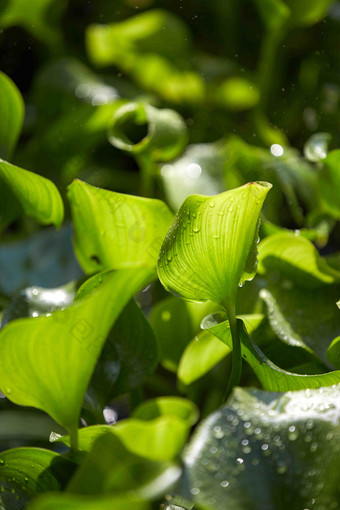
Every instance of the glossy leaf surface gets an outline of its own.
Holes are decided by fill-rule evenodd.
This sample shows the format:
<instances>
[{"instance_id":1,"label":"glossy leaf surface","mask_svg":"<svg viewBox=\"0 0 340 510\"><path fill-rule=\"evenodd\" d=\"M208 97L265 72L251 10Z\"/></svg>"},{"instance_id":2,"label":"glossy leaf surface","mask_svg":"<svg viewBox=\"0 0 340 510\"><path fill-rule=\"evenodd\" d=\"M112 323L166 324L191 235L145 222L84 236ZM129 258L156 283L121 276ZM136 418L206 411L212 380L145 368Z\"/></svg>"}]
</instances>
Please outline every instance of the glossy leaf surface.
<instances>
[{"instance_id":1,"label":"glossy leaf surface","mask_svg":"<svg viewBox=\"0 0 340 510\"><path fill-rule=\"evenodd\" d=\"M132 267L146 267L153 268L156 263L161 244L172 219L172 213L162 201L121 194L94 187L80 181L74 181L69 188L69 193L75 232L75 252L80 263L85 272L92 273L107 269L120 269Z\"/></svg>"},{"instance_id":2,"label":"glossy leaf surface","mask_svg":"<svg viewBox=\"0 0 340 510\"><path fill-rule=\"evenodd\" d=\"M315 289L311 292L299 287L288 285L284 282L271 285L261 291L260 295L267 305L269 321L274 331L283 342L293 346L299 346L316 354L327 365L326 352L333 339L340 333L340 312L336 305L336 302L340 292L340 286L329 287L325 286Z\"/></svg>"},{"instance_id":3,"label":"glossy leaf surface","mask_svg":"<svg viewBox=\"0 0 340 510\"><path fill-rule=\"evenodd\" d=\"M197 408L193 403L184 399L163 397L158 400L147 402L141 406L131 418L120 421L113 426L91 426L79 430L79 450L84 451L90 451L98 437L107 432L119 439L127 450L136 455L154 461L169 461L175 458L183 447L192 426L198 418ZM59 440L69 445L70 441L68 437L63 437Z\"/></svg>"},{"instance_id":4,"label":"glossy leaf surface","mask_svg":"<svg viewBox=\"0 0 340 510\"><path fill-rule=\"evenodd\" d=\"M197 502L215 510L223 510L229 506L236 510L285 510L289 508L310 508L314 503L316 507L336 508L339 500L339 474L336 468L339 451L339 386L332 388L283 393L271 393L248 389L237 388L226 405L208 417L197 430L184 456L187 490Z\"/></svg>"},{"instance_id":5,"label":"glossy leaf surface","mask_svg":"<svg viewBox=\"0 0 340 510\"><path fill-rule=\"evenodd\" d=\"M110 495L95 496L89 497L64 493L51 493L46 495L42 496L30 505L29 510L151 510L150 504L130 496Z\"/></svg>"},{"instance_id":6,"label":"glossy leaf surface","mask_svg":"<svg viewBox=\"0 0 340 510\"><path fill-rule=\"evenodd\" d=\"M0 159L0 197L1 201L0 212L0 230L6 226L20 215L25 214L34 218L35 220L44 225L53 224L57 227L61 225L64 212L62 199L55 185L49 180L41 176L15 166L5 161Z\"/></svg>"},{"instance_id":7,"label":"glossy leaf surface","mask_svg":"<svg viewBox=\"0 0 340 510\"><path fill-rule=\"evenodd\" d=\"M0 157L6 159L10 159L20 133L23 121L24 113L24 103L20 92L10 78L5 75L4 73L0 72L0 109L1 113L0 134Z\"/></svg>"},{"instance_id":8,"label":"glossy leaf surface","mask_svg":"<svg viewBox=\"0 0 340 510\"><path fill-rule=\"evenodd\" d=\"M211 301L221 304L233 304L238 285L254 277L256 269L258 222L262 204L271 186L267 183L250 183L239 188L211 197L193 195L187 198L175 218L162 246L158 267L158 274L162 284L169 291L183 298L195 301Z\"/></svg>"},{"instance_id":9,"label":"glossy leaf surface","mask_svg":"<svg viewBox=\"0 0 340 510\"><path fill-rule=\"evenodd\" d=\"M50 316L22 319L9 323L0 333L1 355L0 377L2 390L12 402L22 405L37 407L47 412L60 424L72 432L77 428L80 410L86 389L109 330L124 306L143 285L149 275L148 271L138 270L127 270L114 273L110 272L103 275L102 282L95 291L85 298L76 302L69 308L55 312Z\"/></svg>"},{"instance_id":10,"label":"glossy leaf surface","mask_svg":"<svg viewBox=\"0 0 340 510\"><path fill-rule=\"evenodd\" d=\"M3 510L20 510L26 508L27 503L36 495L43 492L62 490L66 484L69 477L75 469L75 465L68 460L51 451L38 448L17 448L5 451L0 454L0 508Z\"/></svg>"},{"instance_id":11,"label":"glossy leaf surface","mask_svg":"<svg viewBox=\"0 0 340 510\"><path fill-rule=\"evenodd\" d=\"M320 256L317 250L312 243L303 237L294 235L293 233L282 233L273 235L268 237L261 242L258 249L259 255L259 262L258 273L263 274L275 270L280 272L280 275L291 279L301 287L314 288L318 287L324 284L331 284L340 282L340 272L328 265L325 259Z\"/></svg>"},{"instance_id":12,"label":"glossy leaf surface","mask_svg":"<svg viewBox=\"0 0 340 510\"><path fill-rule=\"evenodd\" d=\"M245 361L251 366L261 383L263 388L270 391L280 391L297 390L307 388L318 388L322 386L329 386L340 383L340 371L336 371L324 374L310 375L302 375L289 372L280 368L270 361L253 341L246 331L242 321L238 318L238 328L242 345L242 355ZM228 346L232 348L232 342L229 324L227 321L209 328L208 331L213 334Z\"/></svg>"}]
</instances>

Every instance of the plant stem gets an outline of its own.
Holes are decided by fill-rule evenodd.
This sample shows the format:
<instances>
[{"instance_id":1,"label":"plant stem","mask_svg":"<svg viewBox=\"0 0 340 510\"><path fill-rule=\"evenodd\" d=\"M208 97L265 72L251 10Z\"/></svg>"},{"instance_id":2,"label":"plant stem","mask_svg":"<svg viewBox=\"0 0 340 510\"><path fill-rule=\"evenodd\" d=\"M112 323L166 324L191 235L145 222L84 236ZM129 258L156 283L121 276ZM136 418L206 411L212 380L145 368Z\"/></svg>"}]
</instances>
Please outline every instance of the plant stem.
<instances>
[{"instance_id":1,"label":"plant stem","mask_svg":"<svg viewBox=\"0 0 340 510\"><path fill-rule=\"evenodd\" d=\"M78 435L78 428L76 427L72 427L72 428L70 431L70 439L71 451L72 453L76 453L77 452L79 448Z\"/></svg>"},{"instance_id":2,"label":"plant stem","mask_svg":"<svg viewBox=\"0 0 340 510\"><path fill-rule=\"evenodd\" d=\"M232 351L232 368L231 373L225 393L223 399L223 403L227 400L234 386L238 385L240 380L242 368L242 361L241 344L238 329L235 306L227 306L226 309L230 326L232 341L233 350Z\"/></svg>"},{"instance_id":3,"label":"plant stem","mask_svg":"<svg viewBox=\"0 0 340 510\"><path fill-rule=\"evenodd\" d=\"M147 154L142 154L144 155L139 155L136 159L140 169L141 174L140 195L147 197L152 197L154 193L154 182L155 168L155 164L151 156Z\"/></svg>"}]
</instances>

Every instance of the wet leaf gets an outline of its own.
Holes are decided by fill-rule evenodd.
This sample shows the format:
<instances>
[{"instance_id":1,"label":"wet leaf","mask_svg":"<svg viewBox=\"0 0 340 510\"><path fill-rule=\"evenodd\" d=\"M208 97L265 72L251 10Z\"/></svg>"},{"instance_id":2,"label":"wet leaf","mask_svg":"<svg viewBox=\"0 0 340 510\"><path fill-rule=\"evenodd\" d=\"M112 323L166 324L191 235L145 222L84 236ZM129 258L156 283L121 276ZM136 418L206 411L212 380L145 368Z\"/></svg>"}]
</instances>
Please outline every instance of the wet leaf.
<instances>
[{"instance_id":1,"label":"wet leaf","mask_svg":"<svg viewBox=\"0 0 340 510\"><path fill-rule=\"evenodd\" d=\"M38 494L44 492L62 490L75 469L75 465L70 461L51 451L38 448L16 448L14 449L5 451L0 454L0 508L4 510L23 510L31 499Z\"/></svg>"},{"instance_id":2,"label":"wet leaf","mask_svg":"<svg viewBox=\"0 0 340 510\"><path fill-rule=\"evenodd\" d=\"M158 274L162 284L169 291L188 300L199 301L211 301L221 304L229 304L234 302L238 285L253 278L256 272L257 241L259 216L263 202L271 186L267 183L249 183L239 188L211 197L192 195L186 199L176 216L162 246L158 266Z\"/></svg>"},{"instance_id":3,"label":"wet leaf","mask_svg":"<svg viewBox=\"0 0 340 510\"><path fill-rule=\"evenodd\" d=\"M326 356L326 352L332 341L340 332L340 311L335 304L340 292L340 286L328 287L324 286L309 292L303 288L299 288L284 281L280 284L272 285L261 291L260 295L267 305L269 321L274 331L282 341L290 345L301 347L317 355L326 365L330 366Z\"/></svg>"},{"instance_id":4,"label":"wet leaf","mask_svg":"<svg viewBox=\"0 0 340 510\"><path fill-rule=\"evenodd\" d=\"M151 510L151 504L131 496L119 495L104 495L92 497L62 493L50 493L40 497L30 505L29 510Z\"/></svg>"},{"instance_id":5,"label":"wet leaf","mask_svg":"<svg viewBox=\"0 0 340 510\"><path fill-rule=\"evenodd\" d=\"M109 330L124 306L143 285L150 275L148 270L139 269L104 273L101 282L92 293L65 309L56 311L49 316L20 319L10 323L0 332L0 349L1 363L0 370L1 390L12 402L21 405L36 407L45 411L73 435L77 429L80 410L86 389Z\"/></svg>"},{"instance_id":6,"label":"wet leaf","mask_svg":"<svg viewBox=\"0 0 340 510\"><path fill-rule=\"evenodd\" d=\"M72 183L69 188L69 198L71 205L74 227L74 238L75 252L80 263L85 272L91 273L106 269L120 269L134 267L146 267L153 268L156 264L160 247L172 219L172 213L162 201L117 193L94 187L77 180Z\"/></svg>"},{"instance_id":7,"label":"wet leaf","mask_svg":"<svg viewBox=\"0 0 340 510\"><path fill-rule=\"evenodd\" d=\"M339 452L339 386L330 388L283 393L270 393L256 390L236 388L226 405L212 414L200 425L184 455L185 475L182 492L204 506L218 510L225 510L228 506L234 510L285 510L289 508L310 508L315 504L317 508L336 508L339 500L339 476L337 467Z\"/></svg>"}]
</instances>

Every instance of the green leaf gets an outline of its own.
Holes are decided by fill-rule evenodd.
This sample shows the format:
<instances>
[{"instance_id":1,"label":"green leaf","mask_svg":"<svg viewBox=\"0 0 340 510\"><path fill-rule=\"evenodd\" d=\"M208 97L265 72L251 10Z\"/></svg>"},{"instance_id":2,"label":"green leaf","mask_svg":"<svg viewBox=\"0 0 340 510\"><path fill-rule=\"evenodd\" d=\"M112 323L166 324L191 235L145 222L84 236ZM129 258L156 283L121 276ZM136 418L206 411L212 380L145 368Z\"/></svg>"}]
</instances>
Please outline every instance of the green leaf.
<instances>
[{"instance_id":1,"label":"green leaf","mask_svg":"<svg viewBox=\"0 0 340 510\"><path fill-rule=\"evenodd\" d=\"M278 30L289 20L291 13L290 9L283 0L255 0L255 4L256 4L263 21L268 30Z\"/></svg>"},{"instance_id":2,"label":"green leaf","mask_svg":"<svg viewBox=\"0 0 340 510\"><path fill-rule=\"evenodd\" d=\"M158 361L158 348L155 336L149 324L140 308L132 299L126 306L118 318L109 334L92 377L87 393L87 400L91 402L99 402L101 411L113 398L127 393L141 385L146 377L154 372Z\"/></svg>"},{"instance_id":3,"label":"green leaf","mask_svg":"<svg viewBox=\"0 0 340 510\"><path fill-rule=\"evenodd\" d=\"M104 432L96 441L91 451L77 472L68 485L68 491L84 494L97 494L114 491L120 494L124 492L128 495L148 499L163 496L179 478L181 471L175 464L162 462L151 462L128 451L117 437L109 433Z\"/></svg>"},{"instance_id":4,"label":"green leaf","mask_svg":"<svg viewBox=\"0 0 340 510\"><path fill-rule=\"evenodd\" d=\"M198 412L195 404L187 400L173 397L164 397L142 404L141 408L137 409L131 418L120 421L112 426L90 426L79 430L79 449L89 453L98 437L107 432L118 438L127 450L136 455L154 461L171 461L177 456L184 445L191 427L198 418ZM70 438L66 436L58 440L70 445Z\"/></svg>"},{"instance_id":5,"label":"green leaf","mask_svg":"<svg viewBox=\"0 0 340 510\"><path fill-rule=\"evenodd\" d=\"M248 110L256 106L259 102L260 96L257 86L253 83L241 77L235 76L223 81L217 89L217 99L219 104L228 108L234 111L241 111Z\"/></svg>"},{"instance_id":6,"label":"green leaf","mask_svg":"<svg viewBox=\"0 0 340 510\"><path fill-rule=\"evenodd\" d=\"M141 500L132 496L118 495L98 495L90 497L59 493L49 493L38 498L31 504L28 510L151 510L150 503Z\"/></svg>"},{"instance_id":7,"label":"green leaf","mask_svg":"<svg viewBox=\"0 0 340 510\"><path fill-rule=\"evenodd\" d=\"M162 182L167 200L173 210L177 211L185 199L191 194L200 194L213 195L221 192L225 189L223 176L225 164L228 158L226 146L225 142L216 142L214 143L189 145L182 156L169 164L165 164L160 167L160 178Z\"/></svg>"},{"instance_id":8,"label":"green leaf","mask_svg":"<svg viewBox=\"0 0 340 510\"><path fill-rule=\"evenodd\" d=\"M340 383L340 371L336 371L324 374L310 375L303 375L289 372L280 368L270 361L261 350L253 341L247 332L242 321L238 319L238 328L241 340L242 358L251 366L261 383L263 388L270 391L280 391L297 390L307 388L318 388L322 386L329 386ZM232 348L232 341L230 329L228 321L226 321L209 328L208 331L217 337L230 348Z\"/></svg>"},{"instance_id":9,"label":"green leaf","mask_svg":"<svg viewBox=\"0 0 340 510\"><path fill-rule=\"evenodd\" d=\"M134 269L109 273L103 274L97 289L88 296L76 302L67 309L57 311L48 316L15 320L8 324L0 333L0 353L1 359L0 374L1 388L4 394L14 403L39 408L47 412L60 424L73 434L77 428L81 406L86 389L109 330L124 306L143 285L150 275L148 270Z\"/></svg>"},{"instance_id":10,"label":"green leaf","mask_svg":"<svg viewBox=\"0 0 340 510\"><path fill-rule=\"evenodd\" d=\"M129 152L135 155L142 155L147 154L157 161L167 161L176 157L183 151L187 141L187 133L185 124L181 116L173 110L167 109L158 109L148 104L131 102L120 107L114 114L109 133L109 140L111 144L118 148Z\"/></svg>"},{"instance_id":11,"label":"green leaf","mask_svg":"<svg viewBox=\"0 0 340 510\"><path fill-rule=\"evenodd\" d=\"M5 451L0 454L0 508L4 510L20 510L25 508L31 498L42 492L62 490L66 484L75 467L73 463L57 454L51 451L38 448L17 448Z\"/></svg>"},{"instance_id":12,"label":"green leaf","mask_svg":"<svg viewBox=\"0 0 340 510\"><path fill-rule=\"evenodd\" d=\"M153 9L118 23L89 25L86 34L86 46L90 58L97 66L105 66L113 64L132 77L139 85L172 103L190 103L204 100L205 84L201 75L193 71L190 59L190 34L182 20L168 11Z\"/></svg>"},{"instance_id":13,"label":"green leaf","mask_svg":"<svg viewBox=\"0 0 340 510\"><path fill-rule=\"evenodd\" d=\"M230 353L232 349L220 341L213 335L206 331L202 331L191 341L185 350L179 364L178 371L178 378L180 382L186 385L189 385L210 371L213 367Z\"/></svg>"},{"instance_id":14,"label":"green leaf","mask_svg":"<svg viewBox=\"0 0 340 510\"><path fill-rule=\"evenodd\" d=\"M192 383L204 375L208 372L231 352L231 348L206 330L199 333L189 344L185 350L179 364L178 371L178 378L183 384L188 385ZM264 319L264 315L256 315L242 316L246 322L249 333L252 334ZM202 327L206 328L210 317L208 316L203 320Z\"/></svg>"},{"instance_id":15,"label":"green leaf","mask_svg":"<svg viewBox=\"0 0 340 510\"><path fill-rule=\"evenodd\" d=\"M285 0L289 7L291 11L291 24L295 26L309 26L319 22L326 16L328 9L331 4L333 0Z\"/></svg>"},{"instance_id":16,"label":"green leaf","mask_svg":"<svg viewBox=\"0 0 340 510\"><path fill-rule=\"evenodd\" d=\"M64 211L62 199L55 185L49 180L32 172L17 167L7 162L0 159L0 231L12 221L22 214L30 216L43 225L54 224L57 228L62 224Z\"/></svg>"},{"instance_id":17,"label":"green leaf","mask_svg":"<svg viewBox=\"0 0 340 510\"><path fill-rule=\"evenodd\" d=\"M4 7L0 7L0 27L3 28L14 26L20 26L24 28L34 36L50 44L56 44L60 42L59 35L56 29L55 20L47 15L50 14L52 5L58 18L59 13L63 8L66 2L58 2L56 10L54 0L31 0L29 6L25 0L10 0Z\"/></svg>"},{"instance_id":18,"label":"green leaf","mask_svg":"<svg viewBox=\"0 0 340 510\"><path fill-rule=\"evenodd\" d=\"M153 330L157 338L159 347L159 355L162 365L169 371L176 372L179 361L185 348L192 339L200 330L200 325L203 318L208 314L216 311L217 306L211 302L201 303L184 302L183 300L173 297L169 297L157 303L152 309L149 320Z\"/></svg>"},{"instance_id":19,"label":"green leaf","mask_svg":"<svg viewBox=\"0 0 340 510\"><path fill-rule=\"evenodd\" d=\"M11 79L0 71L0 109L1 113L0 132L0 156L6 159L10 159L20 133L24 116L24 103L20 92Z\"/></svg>"},{"instance_id":20,"label":"green leaf","mask_svg":"<svg viewBox=\"0 0 340 510\"><path fill-rule=\"evenodd\" d=\"M256 270L257 241L259 216L263 202L271 186L267 183L250 183L239 188L211 197L193 195L187 198L175 218L162 246L158 267L158 274L162 284L169 291L188 300L199 301L209 300L221 304L229 304L234 302L238 285L254 277Z\"/></svg>"},{"instance_id":21,"label":"green leaf","mask_svg":"<svg viewBox=\"0 0 340 510\"><path fill-rule=\"evenodd\" d=\"M340 290L340 286L328 287L324 286L313 290L313 292L306 292L306 289L295 286L293 282L282 281L271 285L261 291L260 295L267 305L269 321L274 331L283 342L293 346L298 346L316 354L329 367L326 356L326 352L332 341L340 332L340 312L336 305Z\"/></svg>"},{"instance_id":22,"label":"green leaf","mask_svg":"<svg viewBox=\"0 0 340 510\"><path fill-rule=\"evenodd\" d=\"M280 233L265 238L260 244L258 248L258 253L259 263L258 270L259 274L265 274L271 271L278 271L285 277L290 278L297 284L302 287L314 289L326 284L332 284L340 282L340 273L327 264L326 260L320 256L317 250L312 243L305 238L291 233Z\"/></svg>"},{"instance_id":23,"label":"green leaf","mask_svg":"<svg viewBox=\"0 0 340 510\"><path fill-rule=\"evenodd\" d=\"M329 214L337 220L340 220L340 202L339 198L340 182L339 168L340 162L340 149L331 151L323 161L323 165L321 170L318 175L319 179L318 186L319 184L321 207L322 211Z\"/></svg>"},{"instance_id":24,"label":"green leaf","mask_svg":"<svg viewBox=\"0 0 340 510\"><path fill-rule=\"evenodd\" d=\"M137 15L121 22L106 25L100 24L89 26L87 33L87 47L90 57L97 65L122 64L122 59L126 59L128 54L156 52L166 57L173 58L188 53L189 43L189 34L187 29L181 18L174 15L168 11L158 9L154 9Z\"/></svg>"},{"instance_id":25,"label":"green leaf","mask_svg":"<svg viewBox=\"0 0 340 510\"><path fill-rule=\"evenodd\" d=\"M85 272L91 273L106 269L120 269L134 267L155 267L160 247L172 219L172 214L164 203L155 199L149 199L116 193L91 186L81 181L74 181L69 188L69 198L71 205L74 227L74 236L75 252L80 263Z\"/></svg>"},{"instance_id":26,"label":"green leaf","mask_svg":"<svg viewBox=\"0 0 340 510\"><path fill-rule=\"evenodd\" d=\"M266 510L307 509L316 504L316 508L336 508L340 495L338 465L340 430L338 425L339 415L339 386L332 388L283 393L271 393L255 390L236 388L227 404L212 414L200 425L184 455L185 474L183 492L204 506L218 510L229 508L236 510L260 509Z\"/></svg>"}]
</instances>

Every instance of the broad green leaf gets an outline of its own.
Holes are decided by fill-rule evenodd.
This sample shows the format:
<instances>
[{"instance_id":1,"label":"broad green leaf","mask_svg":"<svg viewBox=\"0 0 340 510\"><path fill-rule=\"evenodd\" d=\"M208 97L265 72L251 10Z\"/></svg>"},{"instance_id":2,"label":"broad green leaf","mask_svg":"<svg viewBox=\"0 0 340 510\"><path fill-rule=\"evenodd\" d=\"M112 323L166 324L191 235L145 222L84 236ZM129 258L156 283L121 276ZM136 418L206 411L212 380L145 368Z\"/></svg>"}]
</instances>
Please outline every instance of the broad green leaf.
<instances>
[{"instance_id":1,"label":"broad green leaf","mask_svg":"<svg viewBox=\"0 0 340 510\"><path fill-rule=\"evenodd\" d=\"M227 404L209 416L196 431L184 455L185 470L182 493L199 503L215 510L224 510L228 508L235 510L278 510L319 508L336 508L340 498L338 464L340 432L339 425L339 386L331 388L282 393L270 393L256 390L236 388Z\"/></svg>"},{"instance_id":2,"label":"broad green leaf","mask_svg":"<svg viewBox=\"0 0 340 510\"><path fill-rule=\"evenodd\" d=\"M340 167L340 150L334 150L329 153L325 159L323 159L323 166L318 175L319 179L318 186L319 184L320 193L321 207L323 211L329 214L337 220L340 220L340 202L339 198L340 182L339 165Z\"/></svg>"},{"instance_id":3,"label":"broad green leaf","mask_svg":"<svg viewBox=\"0 0 340 510\"><path fill-rule=\"evenodd\" d=\"M297 390L307 388L318 388L322 386L329 386L340 383L340 371L336 371L324 374L308 375L303 375L289 372L280 368L270 361L257 345L253 341L247 332L242 321L238 319L238 328L241 340L242 355L244 359L252 368L261 383L263 388L269 391L280 391ZM208 331L217 337L230 348L232 348L232 340L228 320L209 328Z\"/></svg>"},{"instance_id":4,"label":"broad green leaf","mask_svg":"<svg viewBox=\"0 0 340 510\"><path fill-rule=\"evenodd\" d=\"M0 287L3 292L8 295L12 295L25 287L34 286L49 288L61 286L72 280L79 279L83 274L79 266L73 253L71 238L72 234L70 224L63 226L59 231L52 228L46 228L22 240L14 241L0 244Z\"/></svg>"},{"instance_id":5,"label":"broad green leaf","mask_svg":"<svg viewBox=\"0 0 340 510\"><path fill-rule=\"evenodd\" d=\"M14 297L4 311L1 323L1 327L13 320L26 317L35 317L52 312L61 308L64 308L72 304L76 290L76 286L74 282L72 282L62 287L50 289L48 289L35 286L26 288Z\"/></svg>"},{"instance_id":6,"label":"broad green leaf","mask_svg":"<svg viewBox=\"0 0 340 510\"><path fill-rule=\"evenodd\" d=\"M217 303L229 305L234 302L238 285L242 285L246 280L250 280L255 276L256 268L257 242L259 217L262 205L271 185L267 183L249 183L241 187L212 197L193 195L186 199L176 216L162 246L158 266L158 274L162 284L169 291L188 300L199 301L210 300Z\"/></svg>"},{"instance_id":7,"label":"broad green leaf","mask_svg":"<svg viewBox=\"0 0 340 510\"><path fill-rule=\"evenodd\" d=\"M55 23L55 19L51 19L50 15L52 6L58 18L66 2L55 2L55 0L31 0L28 5L27 0L10 0L2 7L0 7L0 27L3 28L20 25L34 36L50 44L56 45L60 42L59 35Z\"/></svg>"},{"instance_id":8,"label":"broad green leaf","mask_svg":"<svg viewBox=\"0 0 340 510\"><path fill-rule=\"evenodd\" d=\"M179 364L178 371L178 378L183 384L188 385L192 383L207 373L218 363L228 355L232 349L206 330L199 333L189 344L185 350ZM264 315L256 315L242 316L246 322L249 334L253 333L263 320ZM202 327L206 328L209 320L209 316L203 320Z\"/></svg>"},{"instance_id":9,"label":"broad green leaf","mask_svg":"<svg viewBox=\"0 0 340 510\"><path fill-rule=\"evenodd\" d=\"M162 182L167 200L173 210L177 211L185 199L191 194L200 194L213 195L221 192L225 189L223 179L224 168L228 157L226 145L223 141L209 144L201 144L189 145L183 155L174 161L160 166L160 178Z\"/></svg>"},{"instance_id":10,"label":"broad green leaf","mask_svg":"<svg viewBox=\"0 0 340 510\"><path fill-rule=\"evenodd\" d=\"M55 185L49 180L32 172L17 167L1 159L0 160L0 231L12 221L22 214L25 214L32 217L40 223L45 225L54 224L57 228L61 225L64 212L62 199Z\"/></svg>"},{"instance_id":11,"label":"broad green leaf","mask_svg":"<svg viewBox=\"0 0 340 510\"><path fill-rule=\"evenodd\" d=\"M171 463L149 461L130 452L126 449L118 438L109 433L103 433L96 441L91 451L82 464L77 472L68 485L67 491L84 494L97 494L111 492L124 493L145 499L149 499L163 496L179 478L182 469Z\"/></svg>"},{"instance_id":12,"label":"broad green leaf","mask_svg":"<svg viewBox=\"0 0 340 510\"><path fill-rule=\"evenodd\" d=\"M186 385L189 385L204 375L229 354L232 350L232 349L220 341L213 335L206 331L202 331L191 341L185 350L179 364L178 371L178 378L180 382Z\"/></svg>"},{"instance_id":13,"label":"broad green leaf","mask_svg":"<svg viewBox=\"0 0 340 510\"><path fill-rule=\"evenodd\" d=\"M314 24L322 20L326 15L327 11L333 0L285 0L291 11L291 24L294 26L309 26Z\"/></svg>"},{"instance_id":14,"label":"broad green leaf","mask_svg":"<svg viewBox=\"0 0 340 510\"><path fill-rule=\"evenodd\" d=\"M165 415L175 416L187 423L189 427L195 424L198 419L198 410L192 402L186 399L179 397L160 397L155 399L147 401L139 405L137 409L134 410L133 417L139 419L148 421L159 417Z\"/></svg>"},{"instance_id":15,"label":"broad green leaf","mask_svg":"<svg viewBox=\"0 0 340 510\"><path fill-rule=\"evenodd\" d=\"M1 361L0 372L1 390L13 403L40 408L47 412L61 425L73 433L77 427L81 407L85 392L108 332L124 306L143 285L150 275L148 270L132 269L118 272L109 272L102 275L102 283L98 283L98 287L93 293L76 302L68 308L54 312L49 316L21 319L9 323L0 333L0 353Z\"/></svg>"},{"instance_id":16,"label":"broad green leaf","mask_svg":"<svg viewBox=\"0 0 340 510\"><path fill-rule=\"evenodd\" d=\"M216 93L218 103L222 106L224 106L234 111L241 111L248 110L254 107L258 104L260 96L257 86L253 83L241 77L231 77L220 84Z\"/></svg>"},{"instance_id":17,"label":"broad green leaf","mask_svg":"<svg viewBox=\"0 0 340 510\"><path fill-rule=\"evenodd\" d=\"M100 413L113 398L127 393L141 385L146 377L154 372L158 361L158 348L155 336L149 324L140 308L132 299L126 306L118 318L108 336L91 379L86 398L90 403L97 402L100 406Z\"/></svg>"},{"instance_id":18,"label":"broad green leaf","mask_svg":"<svg viewBox=\"0 0 340 510\"><path fill-rule=\"evenodd\" d=\"M91 273L106 269L121 269L133 267L147 267L151 268L155 266L161 244L172 219L172 214L164 203L155 199L149 199L116 193L91 186L81 181L74 181L69 188L69 197L73 218L75 251L80 264L86 273Z\"/></svg>"},{"instance_id":19,"label":"broad green leaf","mask_svg":"<svg viewBox=\"0 0 340 510\"><path fill-rule=\"evenodd\" d=\"M109 133L109 140L111 144L118 148L129 152L135 155L146 155L150 156L157 161L167 161L176 157L183 151L187 141L187 135L186 126L181 116L173 110L167 109L158 109L150 105L142 103L131 102L120 107L114 114Z\"/></svg>"},{"instance_id":20,"label":"broad green leaf","mask_svg":"<svg viewBox=\"0 0 340 510\"><path fill-rule=\"evenodd\" d=\"M149 403L143 404L141 408L136 410L136 416L120 421L112 426L90 426L79 430L79 451L90 451L98 437L107 432L118 438L127 450L136 455L154 461L171 461L177 456L184 445L191 427L198 418L196 405L184 399L168 397L163 397ZM70 446L70 438L65 436L58 439Z\"/></svg>"},{"instance_id":21,"label":"broad green leaf","mask_svg":"<svg viewBox=\"0 0 340 510\"><path fill-rule=\"evenodd\" d=\"M178 298L172 296L157 303L152 309L149 320L153 330L157 338L159 347L159 355L162 365L169 371L176 372L179 361L185 348L192 339L200 330L200 325L203 318L210 313L217 311L217 306L211 302L199 303L186 302Z\"/></svg>"},{"instance_id":22,"label":"broad green leaf","mask_svg":"<svg viewBox=\"0 0 340 510\"><path fill-rule=\"evenodd\" d=\"M75 467L73 463L57 454L49 450L37 448L17 448L5 451L0 454L0 506L1 510L23 510L31 499L38 494L44 492L62 490L66 484Z\"/></svg>"},{"instance_id":23,"label":"broad green leaf","mask_svg":"<svg viewBox=\"0 0 340 510\"><path fill-rule=\"evenodd\" d=\"M258 248L258 253L259 263L258 270L259 274L265 274L271 271L279 271L281 275L291 279L300 286L313 289L321 286L325 284L332 284L340 282L340 273L327 264L326 260L321 257L312 243L302 236L297 236L292 233L282 233L273 235L266 238L261 242Z\"/></svg>"},{"instance_id":24,"label":"broad green leaf","mask_svg":"<svg viewBox=\"0 0 340 510\"><path fill-rule=\"evenodd\" d=\"M260 295L267 305L269 321L274 331L283 342L293 346L298 346L316 354L323 362L327 364L326 352L332 341L340 333L340 312L336 305L336 301L340 293L340 286L329 287L324 286L311 291L295 286L293 282L283 280L282 285L278 282L261 291Z\"/></svg>"},{"instance_id":25,"label":"broad green leaf","mask_svg":"<svg viewBox=\"0 0 340 510\"><path fill-rule=\"evenodd\" d=\"M151 510L151 504L129 495L98 495L90 497L78 495L74 495L65 493L51 493L38 497L29 507L28 510Z\"/></svg>"},{"instance_id":26,"label":"broad green leaf","mask_svg":"<svg viewBox=\"0 0 340 510\"><path fill-rule=\"evenodd\" d=\"M312 135L307 141L304 147L304 155L306 159L312 162L317 162L321 161L327 157L328 147L332 137L329 133L321 132Z\"/></svg>"},{"instance_id":27,"label":"broad green leaf","mask_svg":"<svg viewBox=\"0 0 340 510\"><path fill-rule=\"evenodd\" d=\"M20 133L24 116L24 103L20 92L16 86L8 76L1 72L0 73L0 109L1 113L0 132L0 156L6 159L10 159Z\"/></svg>"}]
</instances>

